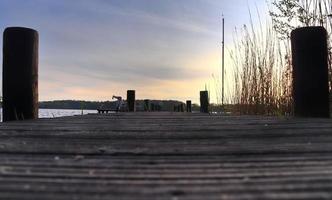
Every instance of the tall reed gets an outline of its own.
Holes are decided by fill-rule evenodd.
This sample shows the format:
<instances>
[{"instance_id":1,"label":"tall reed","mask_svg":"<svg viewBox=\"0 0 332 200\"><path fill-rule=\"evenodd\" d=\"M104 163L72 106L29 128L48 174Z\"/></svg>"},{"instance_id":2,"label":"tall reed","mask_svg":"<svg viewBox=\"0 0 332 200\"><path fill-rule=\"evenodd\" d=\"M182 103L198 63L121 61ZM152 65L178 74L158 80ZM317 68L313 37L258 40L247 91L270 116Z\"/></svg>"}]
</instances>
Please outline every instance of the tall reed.
<instances>
[{"instance_id":1,"label":"tall reed","mask_svg":"<svg viewBox=\"0 0 332 200\"><path fill-rule=\"evenodd\" d=\"M231 57L233 61L234 79L234 98L232 103L237 105L239 114L268 114L272 115L290 113L291 111L291 86L290 82L291 72L289 57L281 49L281 43L277 38L276 33L270 25L265 28L261 27L257 30L252 23L250 27L244 26L241 32L241 37L235 41L235 47L233 51L231 51Z\"/></svg>"},{"instance_id":2,"label":"tall reed","mask_svg":"<svg viewBox=\"0 0 332 200\"><path fill-rule=\"evenodd\" d=\"M234 41L234 49L230 50L230 55L233 62L233 91L231 103L236 105L237 112L241 114L287 115L292 114L292 70L291 49L289 35L292 29L302 26L322 25L326 28L329 34L329 56L330 90L332 87L332 43L331 37L332 25L332 18L328 17L328 13L332 13L332 0L280 0L287 2L293 2L297 3L297 8L291 7L293 9L299 9L295 11L303 13L296 13L301 16L294 18L291 15L291 21L286 21L290 19L288 15L294 14L293 10L284 9L285 19L280 14L271 12L271 19L263 27L262 22L255 26L252 20L249 26L245 25L240 31L237 31ZM279 2L275 0L274 5Z\"/></svg>"},{"instance_id":3,"label":"tall reed","mask_svg":"<svg viewBox=\"0 0 332 200\"><path fill-rule=\"evenodd\" d=\"M290 36L290 32L294 29L298 27L309 26L322 26L326 28L328 34L329 54L329 78L330 92L332 89L332 36L331 38L332 30L332 0L274 0L270 9L270 15L272 19L274 29L275 29L278 34L279 39L284 40L289 40ZM290 48L287 45L286 48Z\"/></svg>"}]
</instances>

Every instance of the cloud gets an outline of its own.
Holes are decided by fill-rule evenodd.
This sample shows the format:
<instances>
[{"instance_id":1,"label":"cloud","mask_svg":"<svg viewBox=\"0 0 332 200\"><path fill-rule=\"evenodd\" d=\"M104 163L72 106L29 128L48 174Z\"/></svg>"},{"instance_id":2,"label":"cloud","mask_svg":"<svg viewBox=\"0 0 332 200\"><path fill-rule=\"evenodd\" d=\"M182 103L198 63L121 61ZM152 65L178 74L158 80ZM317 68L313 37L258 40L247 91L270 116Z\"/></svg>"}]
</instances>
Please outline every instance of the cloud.
<instances>
[{"instance_id":1,"label":"cloud","mask_svg":"<svg viewBox=\"0 0 332 200\"><path fill-rule=\"evenodd\" d=\"M78 1L58 0L1 0L0 5L2 9L0 25L3 29L7 26L25 26L37 29L40 34L40 93L41 99L77 98L84 99L98 98L103 99L108 99L111 93L121 93L129 88L138 88L144 97L177 98L196 97L196 91L211 79L211 73L218 73L220 46L220 20L221 10L226 10L228 27L232 32L234 23L242 22L245 17L244 11L247 11L247 4L243 5L247 0L232 1L226 0L221 1L207 0L118 0L82 0Z\"/></svg>"}]
</instances>

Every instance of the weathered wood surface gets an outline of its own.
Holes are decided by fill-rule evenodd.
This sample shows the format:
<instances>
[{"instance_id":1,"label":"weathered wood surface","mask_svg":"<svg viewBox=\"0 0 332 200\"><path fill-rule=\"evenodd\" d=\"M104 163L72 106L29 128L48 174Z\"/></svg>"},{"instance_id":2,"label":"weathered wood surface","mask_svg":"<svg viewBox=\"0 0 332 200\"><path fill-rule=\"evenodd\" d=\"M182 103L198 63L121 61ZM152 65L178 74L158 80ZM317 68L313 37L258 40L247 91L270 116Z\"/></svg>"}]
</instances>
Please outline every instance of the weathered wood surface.
<instances>
[{"instance_id":1,"label":"weathered wood surface","mask_svg":"<svg viewBox=\"0 0 332 200\"><path fill-rule=\"evenodd\" d=\"M266 117L254 117L214 116L199 114L173 113L121 113L106 115L91 115L50 119L41 119L33 121L2 123L0 127L0 199L85 199L89 200L100 199L163 199L167 200L210 199L332 199L332 119L301 119Z\"/></svg>"}]
</instances>

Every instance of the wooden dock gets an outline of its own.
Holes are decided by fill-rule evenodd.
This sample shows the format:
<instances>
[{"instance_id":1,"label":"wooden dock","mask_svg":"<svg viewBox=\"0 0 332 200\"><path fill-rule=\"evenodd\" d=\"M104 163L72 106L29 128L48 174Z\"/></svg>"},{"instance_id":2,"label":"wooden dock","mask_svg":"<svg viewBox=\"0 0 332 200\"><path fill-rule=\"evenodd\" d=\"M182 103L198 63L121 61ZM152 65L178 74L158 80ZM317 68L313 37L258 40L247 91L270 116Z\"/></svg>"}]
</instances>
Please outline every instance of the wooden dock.
<instances>
[{"instance_id":1,"label":"wooden dock","mask_svg":"<svg viewBox=\"0 0 332 200\"><path fill-rule=\"evenodd\" d=\"M27 199L36 200L59 199L77 199L82 200L111 199L124 200L128 199L151 200L159 199L163 200L244 199L332 199L332 119L303 119L249 116L222 116L203 114L169 113L119 113L106 115L90 115L5 123L0 124L0 199Z\"/></svg>"}]
</instances>

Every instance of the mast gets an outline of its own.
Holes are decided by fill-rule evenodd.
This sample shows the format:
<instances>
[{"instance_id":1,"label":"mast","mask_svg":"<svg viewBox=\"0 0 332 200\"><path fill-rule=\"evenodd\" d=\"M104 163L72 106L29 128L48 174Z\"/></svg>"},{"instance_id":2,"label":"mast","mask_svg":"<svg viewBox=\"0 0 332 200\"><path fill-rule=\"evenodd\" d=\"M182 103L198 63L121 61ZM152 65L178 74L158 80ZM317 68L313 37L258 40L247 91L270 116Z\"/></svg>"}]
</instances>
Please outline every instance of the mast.
<instances>
[{"instance_id":1,"label":"mast","mask_svg":"<svg viewBox=\"0 0 332 200\"><path fill-rule=\"evenodd\" d=\"M223 14L222 17L222 105L224 105L224 82L225 84L224 77L224 50L225 42L224 38L225 40L224 35L225 32L224 28L225 22Z\"/></svg>"}]
</instances>

